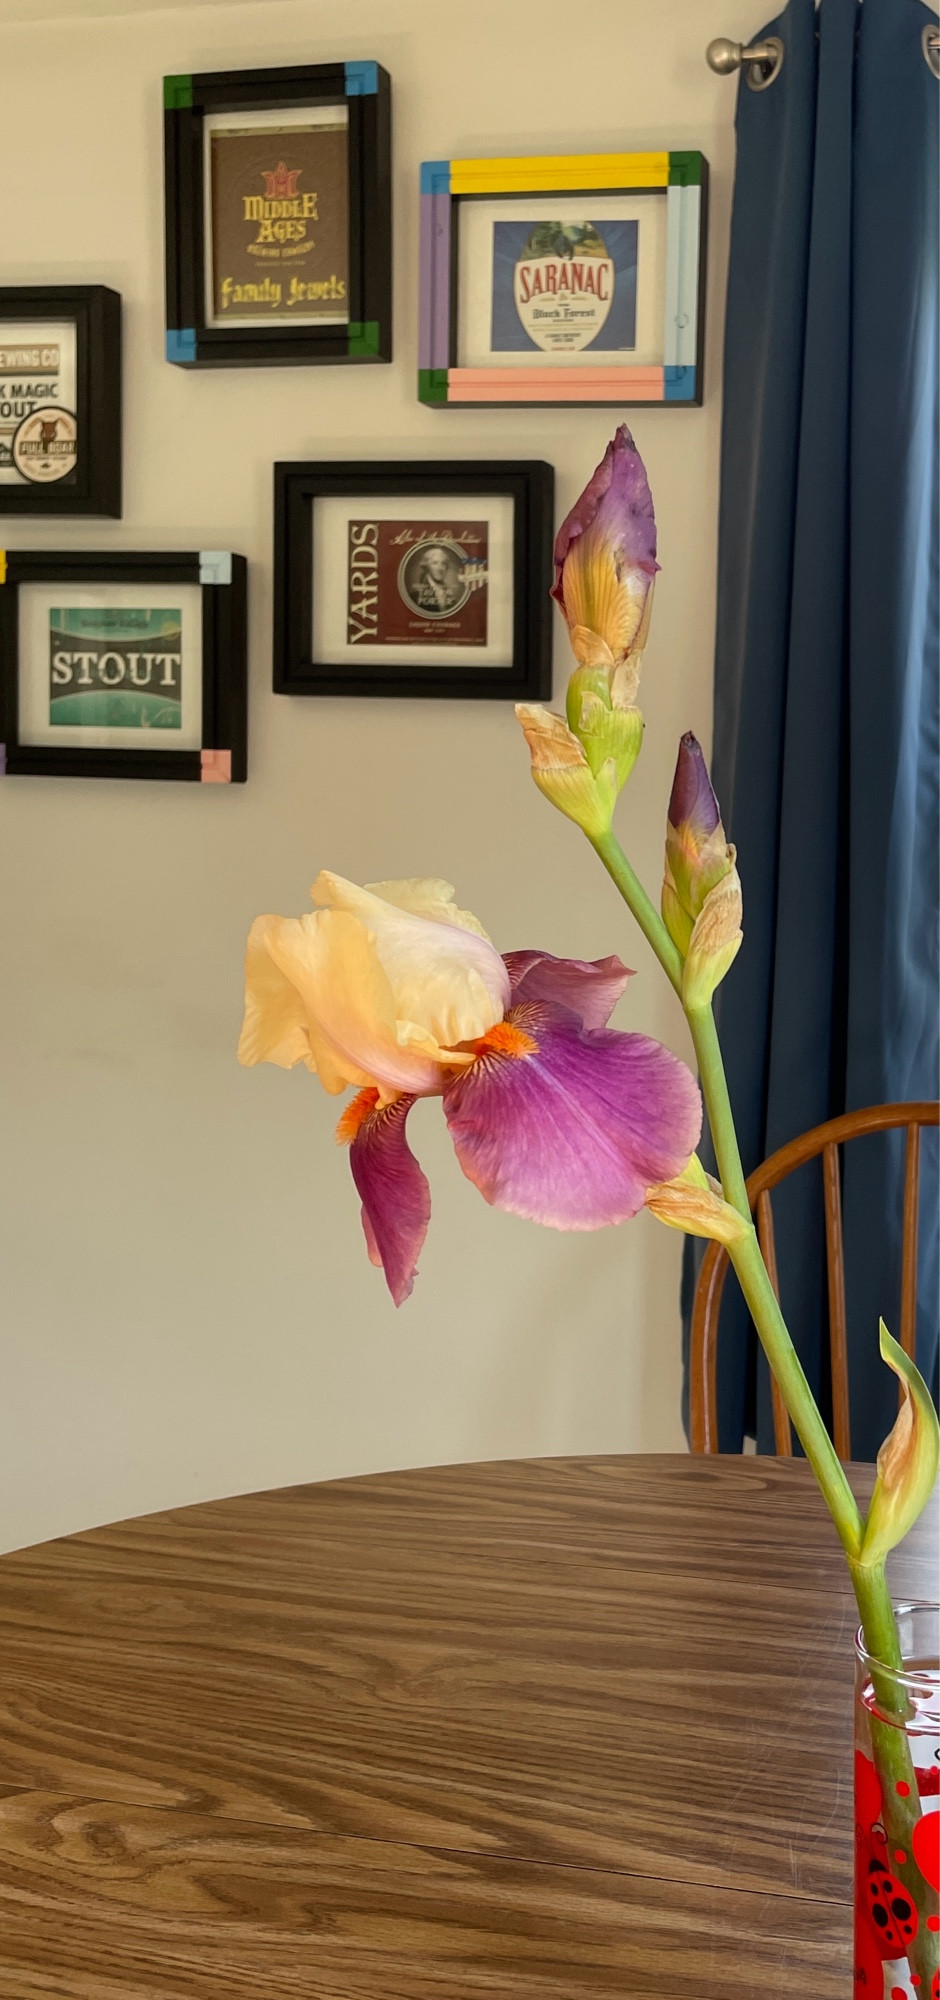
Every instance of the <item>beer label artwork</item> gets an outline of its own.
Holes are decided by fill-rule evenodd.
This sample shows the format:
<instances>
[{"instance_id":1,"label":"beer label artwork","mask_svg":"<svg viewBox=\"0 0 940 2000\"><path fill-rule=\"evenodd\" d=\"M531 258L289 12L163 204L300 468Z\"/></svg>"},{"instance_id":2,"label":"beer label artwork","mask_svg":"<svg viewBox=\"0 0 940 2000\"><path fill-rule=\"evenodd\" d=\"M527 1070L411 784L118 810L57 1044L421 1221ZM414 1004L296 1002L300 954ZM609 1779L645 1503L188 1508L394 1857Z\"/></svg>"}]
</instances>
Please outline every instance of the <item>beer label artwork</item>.
<instances>
[{"instance_id":1,"label":"beer label artwork","mask_svg":"<svg viewBox=\"0 0 940 2000\"><path fill-rule=\"evenodd\" d=\"M347 129L344 123L253 127L242 130L227 129L211 133L212 308L217 321L255 319L348 321L348 242Z\"/></svg>"},{"instance_id":2,"label":"beer label artwork","mask_svg":"<svg viewBox=\"0 0 940 2000\"><path fill-rule=\"evenodd\" d=\"M387 520L350 520L348 532L347 644L441 644L483 647L487 641L487 523L471 521L431 522Z\"/></svg>"},{"instance_id":3,"label":"beer label artwork","mask_svg":"<svg viewBox=\"0 0 940 2000\"><path fill-rule=\"evenodd\" d=\"M49 724L54 725L147 730L180 729L182 693L182 623L180 610L132 608L50 609Z\"/></svg>"},{"instance_id":4,"label":"beer label artwork","mask_svg":"<svg viewBox=\"0 0 940 2000\"><path fill-rule=\"evenodd\" d=\"M53 483L73 472L77 463L78 431L74 407L75 385L75 329L64 328L55 336L33 338L9 326L0 329L0 484Z\"/></svg>"},{"instance_id":5,"label":"beer label artwork","mask_svg":"<svg viewBox=\"0 0 940 2000\"><path fill-rule=\"evenodd\" d=\"M625 352L636 347L636 301L638 221L573 222L544 220L494 223L493 266L492 343L493 351L539 350L562 358L588 349Z\"/></svg>"}]
</instances>

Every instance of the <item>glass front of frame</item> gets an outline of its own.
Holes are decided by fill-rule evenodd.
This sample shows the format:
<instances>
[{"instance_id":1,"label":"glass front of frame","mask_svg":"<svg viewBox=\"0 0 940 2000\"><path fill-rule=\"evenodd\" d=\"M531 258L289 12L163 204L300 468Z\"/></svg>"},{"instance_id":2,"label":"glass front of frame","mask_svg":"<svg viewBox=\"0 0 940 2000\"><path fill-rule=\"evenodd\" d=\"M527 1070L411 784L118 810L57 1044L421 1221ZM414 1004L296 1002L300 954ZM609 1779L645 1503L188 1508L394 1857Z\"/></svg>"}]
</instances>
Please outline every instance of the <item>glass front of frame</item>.
<instances>
[{"instance_id":1,"label":"glass front of frame","mask_svg":"<svg viewBox=\"0 0 940 2000\"><path fill-rule=\"evenodd\" d=\"M199 585L118 583L85 584L22 584L19 594L18 741L24 747L146 750L152 752L200 749L202 742L202 593Z\"/></svg>"},{"instance_id":2,"label":"glass front of frame","mask_svg":"<svg viewBox=\"0 0 940 2000\"><path fill-rule=\"evenodd\" d=\"M463 368L502 368L652 366L663 362L667 248L667 202L665 189L646 194L578 194L460 199L456 205L458 262L456 366Z\"/></svg>"},{"instance_id":3,"label":"glass front of frame","mask_svg":"<svg viewBox=\"0 0 940 2000\"><path fill-rule=\"evenodd\" d=\"M510 666L513 654L513 586L514 502L511 497L440 494L416 501L406 496L379 497L319 496L313 502L313 608L312 657L316 665Z\"/></svg>"},{"instance_id":4,"label":"glass front of frame","mask_svg":"<svg viewBox=\"0 0 940 2000\"><path fill-rule=\"evenodd\" d=\"M77 335L74 321L0 321L0 487L22 488L37 485L54 485L74 479L79 449L77 407Z\"/></svg>"},{"instance_id":5,"label":"glass front of frame","mask_svg":"<svg viewBox=\"0 0 940 2000\"><path fill-rule=\"evenodd\" d=\"M341 325L349 323L348 111L344 103L331 105L206 115L204 122L206 326L254 328L264 324Z\"/></svg>"}]
</instances>

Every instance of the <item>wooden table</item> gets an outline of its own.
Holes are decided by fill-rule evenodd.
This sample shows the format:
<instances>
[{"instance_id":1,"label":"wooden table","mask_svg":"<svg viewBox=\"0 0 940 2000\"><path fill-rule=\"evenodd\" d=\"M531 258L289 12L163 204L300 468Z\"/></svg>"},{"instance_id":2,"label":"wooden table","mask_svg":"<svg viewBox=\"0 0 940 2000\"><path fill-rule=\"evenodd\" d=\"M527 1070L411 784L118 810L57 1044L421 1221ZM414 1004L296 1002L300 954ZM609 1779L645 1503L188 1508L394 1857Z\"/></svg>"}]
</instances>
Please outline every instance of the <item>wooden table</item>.
<instances>
[{"instance_id":1,"label":"wooden table","mask_svg":"<svg viewBox=\"0 0 940 2000\"><path fill-rule=\"evenodd\" d=\"M845 2000L850 1991L852 1603L835 1537L804 1464L756 1460L608 1457L441 1468L278 1491L180 1510L71 1537L0 1559L0 1996L5 2000L501 2000ZM900 1595L932 1592L929 1528L899 1558L893 1584Z\"/></svg>"}]
</instances>

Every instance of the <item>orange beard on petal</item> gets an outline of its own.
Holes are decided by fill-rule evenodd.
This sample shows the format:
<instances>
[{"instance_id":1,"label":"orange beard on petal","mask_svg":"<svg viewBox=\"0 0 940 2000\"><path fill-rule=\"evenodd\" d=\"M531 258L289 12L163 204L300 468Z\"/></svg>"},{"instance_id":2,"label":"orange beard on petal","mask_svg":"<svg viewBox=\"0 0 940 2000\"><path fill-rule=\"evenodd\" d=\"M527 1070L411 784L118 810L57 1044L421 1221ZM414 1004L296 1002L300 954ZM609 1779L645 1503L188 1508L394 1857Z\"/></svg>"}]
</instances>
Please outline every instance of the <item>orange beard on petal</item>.
<instances>
[{"instance_id":1,"label":"orange beard on petal","mask_svg":"<svg viewBox=\"0 0 940 2000\"><path fill-rule=\"evenodd\" d=\"M535 1039L508 1019L498 1023L473 1044L475 1054L480 1057L490 1054L519 1058L537 1053L539 1045Z\"/></svg>"},{"instance_id":2,"label":"orange beard on petal","mask_svg":"<svg viewBox=\"0 0 940 2000\"><path fill-rule=\"evenodd\" d=\"M355 1138L362 1125L375 1109L378 1102L379 1093L377 1088L370 1086L360 1090L344 1109L336 1127L335 1136L337 1143L342 1145L351 1143Z\"/></svg>"}]
</instances>

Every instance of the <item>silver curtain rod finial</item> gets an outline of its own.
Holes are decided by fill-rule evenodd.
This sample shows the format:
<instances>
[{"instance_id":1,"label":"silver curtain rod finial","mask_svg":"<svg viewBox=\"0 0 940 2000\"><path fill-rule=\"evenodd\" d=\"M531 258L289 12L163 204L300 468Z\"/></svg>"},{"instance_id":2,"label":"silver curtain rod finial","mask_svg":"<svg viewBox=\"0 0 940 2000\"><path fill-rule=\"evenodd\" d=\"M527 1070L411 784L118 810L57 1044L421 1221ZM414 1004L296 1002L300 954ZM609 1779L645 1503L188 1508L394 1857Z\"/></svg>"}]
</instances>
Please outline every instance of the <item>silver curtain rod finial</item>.
<instances>
[{"instance_id":1,"label":"silver curtain rod finial","mask_svg":"<svg viewBox=\"0 0 940 2000\"><path fill-rule=\"evenodd\" d=\"M706 61L715 72L722 75L730 74L741 66L744 46L724 36L711 41L706 50Z\"/></svg>"},{"instance_id":2,"label":"silver curtain rod finial","mask_svg":"<svg viewBox=\"0 0 940 2000\"><path fill-rule=\"evenodd\" d=\"M728 75L741 68L745 67L747 84L753 90L763 90L776 79L784 58L784 46L779 37L772 36L749 47L723 36L713 40L706 49L706 60L713 71L721 75Z\"/></svg>"}]
</instances>

